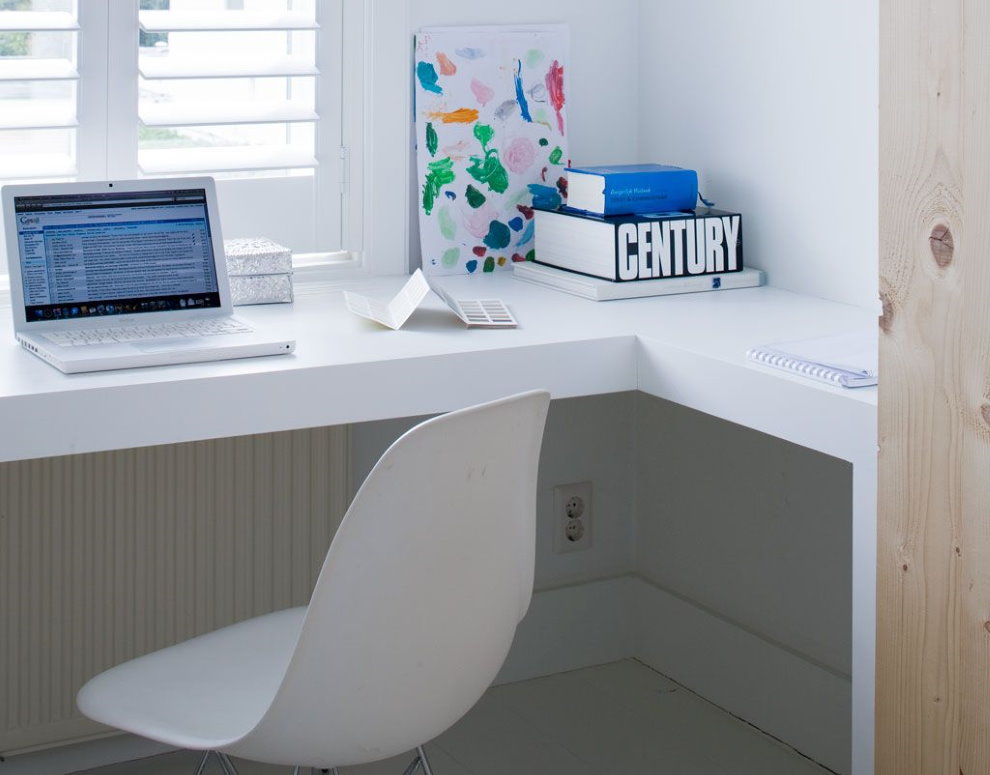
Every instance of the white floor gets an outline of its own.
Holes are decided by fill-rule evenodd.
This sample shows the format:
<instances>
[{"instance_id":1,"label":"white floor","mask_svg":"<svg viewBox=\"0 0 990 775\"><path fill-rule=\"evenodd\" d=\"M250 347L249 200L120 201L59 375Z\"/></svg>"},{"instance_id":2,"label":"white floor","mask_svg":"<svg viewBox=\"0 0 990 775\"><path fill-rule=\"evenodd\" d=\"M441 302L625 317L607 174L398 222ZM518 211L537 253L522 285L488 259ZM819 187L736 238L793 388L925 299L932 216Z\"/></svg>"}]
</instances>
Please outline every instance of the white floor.
<instances>
[{"instance_id":1,"label":"white floor","mask_svg":"<svg viewBox=\"0 0 990 775\"><path fill-rule=\"evenodd\" d=\"M426 747L435 775L823 775L829 772L635 660L624 661L492 688L465 718ZM181 752L124 764L86 771L86 775L193 775L199 755ZM412 756L402 756L391 760L342 770L343 775L401 775ZM287 774L291 770L235 760L241 775ZM206 773L221 772L214 759Z\"/></svg>"}]
</instances>

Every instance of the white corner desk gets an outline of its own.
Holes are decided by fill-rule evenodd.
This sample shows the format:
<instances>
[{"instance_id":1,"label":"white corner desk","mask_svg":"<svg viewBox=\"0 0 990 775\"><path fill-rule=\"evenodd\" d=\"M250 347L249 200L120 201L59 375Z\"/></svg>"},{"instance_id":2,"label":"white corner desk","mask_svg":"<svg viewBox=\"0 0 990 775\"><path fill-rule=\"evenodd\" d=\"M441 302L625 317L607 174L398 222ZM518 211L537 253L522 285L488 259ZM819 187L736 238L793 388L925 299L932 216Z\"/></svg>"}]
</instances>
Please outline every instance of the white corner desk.
<instances>
[{"instance_id":1,"label":"white corner desk","mask_svg":"<svg viewBox=\"0 0 990 775\"><path fill-rule=\"evenodd\" d=\"M754 345L876 326L872 312L767 287L597 303L514 280L507 271L490 275L442 278L441 284L459 298L503 298L520 322L517 330L467 330L439 299L430 297L400 331L392 332L346 311L338 284L298 283L295 304L237 308L238 317L298 342L293 355L66 376L20 348L13 339L7 301L0 311L0 462L435 413L530 388L547 388L555 398L638 390L848 461L853 470L853 711L852 757L854 775L872 774L876 527L876 387L847 390L792 376L748 362L745 352ZM401 286L404 277L385 277L350 283L347 287L388 298Z\"/></svg>"}]
</instances>

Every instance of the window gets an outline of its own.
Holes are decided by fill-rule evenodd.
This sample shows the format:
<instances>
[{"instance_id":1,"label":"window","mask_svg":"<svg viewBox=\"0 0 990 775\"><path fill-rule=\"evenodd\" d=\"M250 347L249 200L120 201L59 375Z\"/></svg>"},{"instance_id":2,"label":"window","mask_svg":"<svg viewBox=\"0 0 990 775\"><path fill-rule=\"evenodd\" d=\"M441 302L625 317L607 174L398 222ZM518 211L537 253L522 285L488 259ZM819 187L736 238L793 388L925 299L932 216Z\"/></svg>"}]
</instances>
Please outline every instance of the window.
<instances>
[{"instance_id":1,"label":"window","mask_svg":"<svg viewBox=\"0 0 990 775\"><path fill-rule=\"evenodd\" d=\"M329 253L342 245L342 0L0 0L0 182L150 177L211 173L218 180L224 237L268 236L302 254Z\"/></svg>"},{"instance_id":2,"label":"window","mask_svg":"<svg viewBox=\"0 0 990 775\"><path fill-rule=\"evenodd\" d=\"M77 84L78 21L69 0L40 3L29 0L0 0L0 132L0 179L17 179L30 177L62 178L76 174L75 159Z\"/></svg>"}]
</instances>

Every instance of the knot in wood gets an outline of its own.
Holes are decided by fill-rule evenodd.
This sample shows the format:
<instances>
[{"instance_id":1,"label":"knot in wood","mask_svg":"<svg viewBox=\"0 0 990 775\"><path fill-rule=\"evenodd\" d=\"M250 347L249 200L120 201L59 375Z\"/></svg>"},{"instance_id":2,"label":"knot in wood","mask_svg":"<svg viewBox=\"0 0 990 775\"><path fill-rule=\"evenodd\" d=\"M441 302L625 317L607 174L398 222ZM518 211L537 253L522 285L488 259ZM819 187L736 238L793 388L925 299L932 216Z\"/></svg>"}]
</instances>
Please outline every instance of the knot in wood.
<instances>
[{"instance_id":1,"label":"knot in wood","mask_svg":"<svg viewBox=\"0 0 990 775\"><path fill-rule=\"evenodd\" d=\"M894 307L889 295L885 292L881 292L880 296L882 308L882 312L878 322L880 329L885 333L890 333L893 325Z\"/></svg>"},{"instance_id":2,"label":"knot in wood","mask_svg":"<svg viewBox=\"0 0 990 775\"><path fill-rule=\"evenodd\" d=\"M938 224L933 228L929 238L930 246L936 264L941 268L945 268L952 262L954 251L954 241L949 227L943 224Z\"/></svg>"},{"instance_id":3,"label":"knot in wood","mask_svg":"<svg viewBox=\"0 0 990 775\"><path fill-rule=\"evenodd\" d=\"M981 414L985 423L990 427L990 403L985 403L980 407Z\"/></svg>"}]
</instances>

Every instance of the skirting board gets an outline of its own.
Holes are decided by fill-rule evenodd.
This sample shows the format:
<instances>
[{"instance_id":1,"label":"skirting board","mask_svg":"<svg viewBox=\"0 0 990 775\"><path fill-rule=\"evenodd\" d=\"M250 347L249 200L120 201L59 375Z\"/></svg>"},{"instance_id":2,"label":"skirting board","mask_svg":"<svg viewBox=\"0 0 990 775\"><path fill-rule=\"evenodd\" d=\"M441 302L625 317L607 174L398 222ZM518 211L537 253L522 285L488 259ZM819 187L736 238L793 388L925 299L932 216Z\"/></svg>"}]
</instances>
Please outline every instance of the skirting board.
<instances>
[{"instance_id":1,"label":"skirting board","mask_svg":"<svg viewBox=\"0 0 990 775\"><path fill-rule=\"evenodd\" d=\"M768 641L655 586L640 577L629 577L630 596L635 602L635 656L649 666L838 773L849 773L851 758L851 679L805 659L779 644Z\"/></svg>"},{"instance_id":2,"label":"skirting board","mask_svg":"<svg viewBox=\"0 0 990 775\"><path fill-rule=\"evenodd\" d=\"M174 747L129 734L116 734L104 737L76 742L31 752L11 756L0 763L0 772L4 775L63 775L93 768L146 758L173 751Z\"/></svg>"},{"instance_id":3,"label":"skirting board","mask_svg":"<svg viewBox=\"0 0 990 775\"><path fill-rule=\"evenodd\" d=\"M633 655L633 598L630 592L630 577L623 576L549 589L534 593L529 611L517 628L516 636L505 663L495 679L495 684L508 683L619 660Z\"/></svg>"},{"instance_id":4,"label":"skirting board","mask_svg":"<svg viewBox=\"0 0 990 775\"><path fill-rule=\"evenodd\" d=\"M543 590L535 593L506 661L494 683L508 683L634 657L815 760L842 774L849 772L851 687L849 680L695 606L635 576L623 576ZM15 756L0 764L0 775L57 775L149 756L169 750L165 746L128 735L118 735Z\"/></svg>"}]
</instances>

